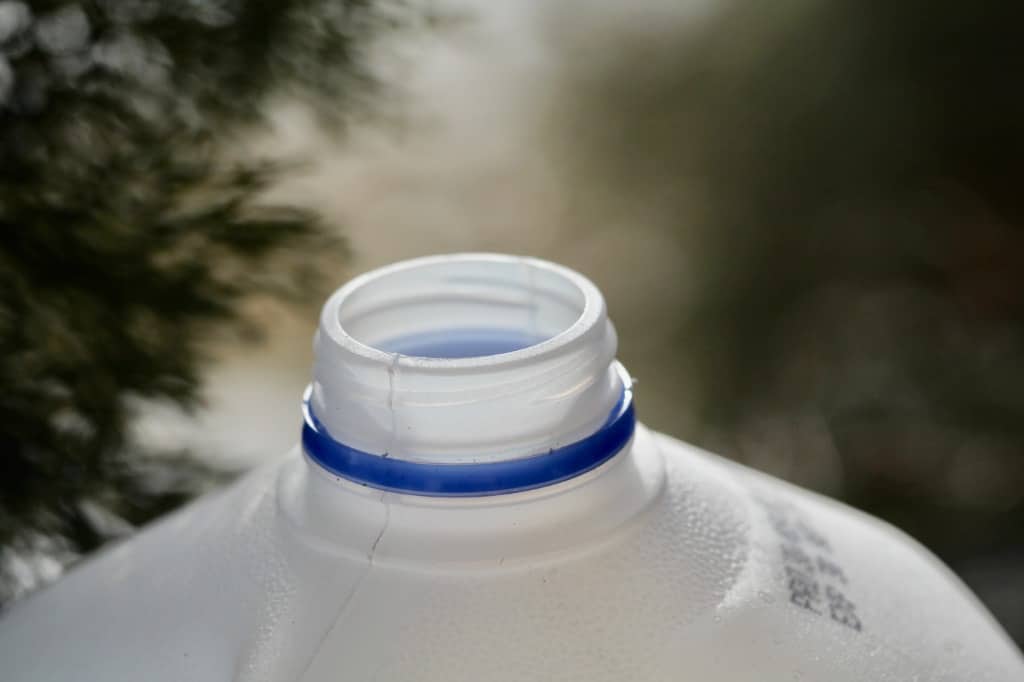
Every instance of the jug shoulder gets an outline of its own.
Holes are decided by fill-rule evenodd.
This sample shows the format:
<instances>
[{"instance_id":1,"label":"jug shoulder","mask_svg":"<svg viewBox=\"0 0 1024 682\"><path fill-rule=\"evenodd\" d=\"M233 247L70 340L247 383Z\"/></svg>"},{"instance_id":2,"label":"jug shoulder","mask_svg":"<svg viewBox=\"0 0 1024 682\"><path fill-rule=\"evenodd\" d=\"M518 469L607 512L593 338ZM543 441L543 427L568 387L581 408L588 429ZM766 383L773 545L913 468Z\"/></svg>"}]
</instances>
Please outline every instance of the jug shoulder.
<instances>
[{"instance_id":1,"label":"jug shoulder","mask_svg":"<svg viewBox=\"0 0 1024 682\"><path fill-rule=\"evenodd\" d=\"M827 674L833 679L962 679L1004 681L1024 679L1024 662L1020 652L980 602L947 567L919 543L892 525L832 500L663 436L657 440L667 460L695 458L716 462L737 484L748 518L748 552L742 575L716 609L705 632L695 639L702 651L716 651L718 641L750 643L745 657L763 672L772 661L788 674L799 673L812 680ZM669 466L669 476L684 476L686 467Z\"/></svg>"}]
</instances>

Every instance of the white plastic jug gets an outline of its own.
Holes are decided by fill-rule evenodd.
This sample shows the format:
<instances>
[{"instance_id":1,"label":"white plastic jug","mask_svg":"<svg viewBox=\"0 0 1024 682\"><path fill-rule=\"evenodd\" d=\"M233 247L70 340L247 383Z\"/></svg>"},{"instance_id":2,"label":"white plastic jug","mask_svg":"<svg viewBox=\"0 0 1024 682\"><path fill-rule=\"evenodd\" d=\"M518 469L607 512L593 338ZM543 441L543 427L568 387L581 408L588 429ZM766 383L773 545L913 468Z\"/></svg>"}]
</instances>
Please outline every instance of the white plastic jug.
<instances>
[{"instance_id":1,"label":"white plastic jug","mask_svg":"<svg viewBox=\"0 0 1024 682\"><path fill-rule=\"evenodd\" d=\"M539 260L491 255L457 255L411 260L358 277L332 296L322 312L302 447L252 473L225 491L198 501L75 569L59 583L12 608L0 622L0 679L5 681L208 682L218 681L401 682L584 680L588 682L891 681L1024 682L1022 654L964 585L925 549L889 525L831 501L635 425L630 376L614 360L617 340L598 289L577 273Z\"/></svg>"}]
</instances>

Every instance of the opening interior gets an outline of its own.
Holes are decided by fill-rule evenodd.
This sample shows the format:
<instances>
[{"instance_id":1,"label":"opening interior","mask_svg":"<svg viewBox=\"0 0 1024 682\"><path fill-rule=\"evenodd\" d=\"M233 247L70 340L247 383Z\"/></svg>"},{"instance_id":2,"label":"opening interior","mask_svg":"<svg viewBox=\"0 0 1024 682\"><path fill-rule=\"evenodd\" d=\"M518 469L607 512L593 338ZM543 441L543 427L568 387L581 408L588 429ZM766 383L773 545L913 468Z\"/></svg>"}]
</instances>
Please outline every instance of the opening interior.
<instances>
[{"instance_id":1,"label":"opening interior","mask_svg":"<svg viewBox=\"0 0 1024 682\"><path fill-rule=\"evenodd\" d=\"M338 308L339 322L348 334L361 343L386 352L426 358L469 358L509 353L544 342L570 328L584 312L585 294L573 279L556 269L526 260L519 261L481 257L467 260L428 262L405 268L384 271L350 292Z\"/></svg>"}]
</instances>

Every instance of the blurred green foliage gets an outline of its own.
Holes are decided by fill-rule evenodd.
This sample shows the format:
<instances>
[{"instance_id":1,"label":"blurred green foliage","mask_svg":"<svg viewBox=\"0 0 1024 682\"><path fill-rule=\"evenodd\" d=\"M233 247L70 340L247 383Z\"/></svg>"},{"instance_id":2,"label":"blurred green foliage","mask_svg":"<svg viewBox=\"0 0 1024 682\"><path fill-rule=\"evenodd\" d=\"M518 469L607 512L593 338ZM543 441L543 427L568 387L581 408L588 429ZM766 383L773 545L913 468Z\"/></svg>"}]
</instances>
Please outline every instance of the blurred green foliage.
<instances>
[{"instance_id":1,"label":"blurred green foliage","mask_svg":"<svg viewBox=\"0 0 1024 682\"><path fill-rule=\"evenodd\" d=\"M144 454L126 447L133 405L141 399L170 400L188 408L196 402L202 356L200 339L210 324L233 321L242 296L305 294L316 284L316 252L343 253L343 247L306 209L268 204L262 196L280 169L271 163L232 154L239 139L263 122L269 95L283 90L312 104L325 122L337 126L373 86L361 56L370 34L390 21L361 0L280 0L276 2L121 0L70 3L2 1L0 8L0 338L0 548L29 554L42 543L72 554L90 550L126 524L138 524L181 502L217 475L185 453Z\"/></svg>"}]
</instances>

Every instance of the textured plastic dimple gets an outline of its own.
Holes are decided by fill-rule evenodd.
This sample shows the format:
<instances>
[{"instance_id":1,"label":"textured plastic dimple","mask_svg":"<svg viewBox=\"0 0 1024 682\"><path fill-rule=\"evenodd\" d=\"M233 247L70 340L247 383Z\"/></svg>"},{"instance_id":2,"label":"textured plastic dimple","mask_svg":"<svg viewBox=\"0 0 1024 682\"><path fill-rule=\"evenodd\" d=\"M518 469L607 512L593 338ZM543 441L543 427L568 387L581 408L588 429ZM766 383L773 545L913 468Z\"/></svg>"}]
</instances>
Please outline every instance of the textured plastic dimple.
<instances>
[{"instance_id":1,"label":"textured plastic dimple","mask_svg":"<svg viewBox=\"0 0 1024 682\"><path fill-rule=\"evenodd\" d=\"M634 474L618 460L563 496L604 484L603 476L645 475L664 465L663 484L637 487L651 497L609 531L516 535L516 518L528 523L532 497L524 497L500 514L479 513L479 521L510 540L485 548L437 533L446 561L431 553L430 538L407 536L403 497L352 488L316 473L295 454L248 477L227 492L202 501L75 570L56 586L12 609L0 622L0 677L5 680L204 681L240 680L455 682L545 679L620 682L811 680L898 682L913 680L1016 682L1024 678L1022 655L965 588L932 556L897 531L857 512L673 441L641 433L629 456L638 458ZM844 588L864 626L859 632L792 603L778 534L765 510L765 502L790 505L826 539L847 580ZM455 501L431 506L430 514L466 511Z\"/></svg>"}]
</instances>

